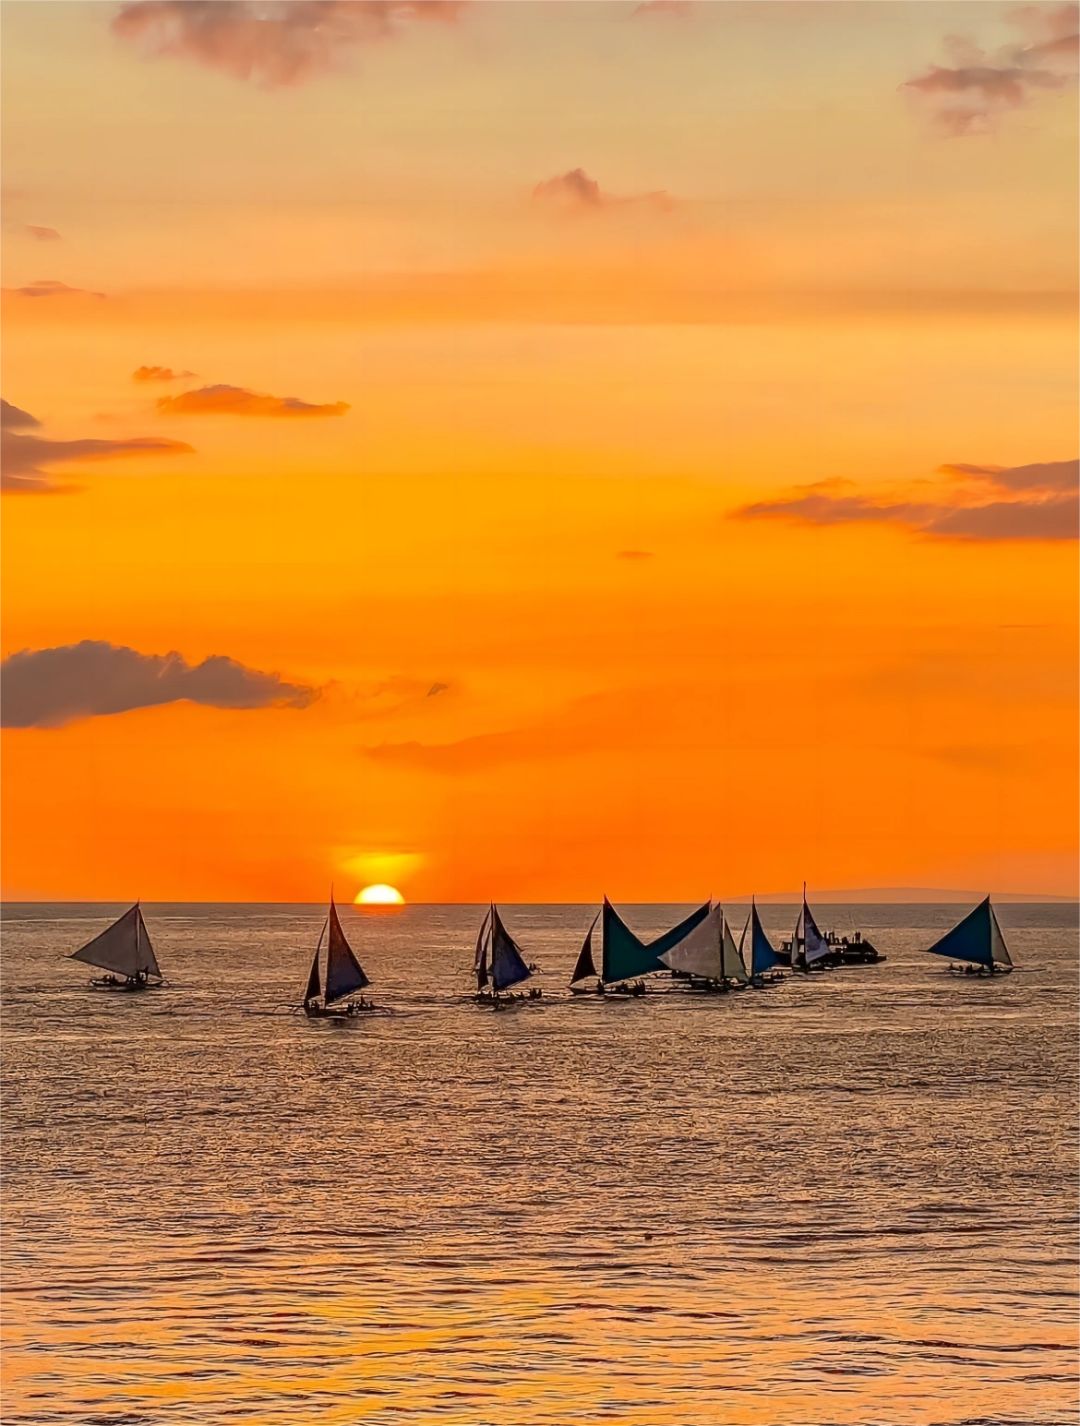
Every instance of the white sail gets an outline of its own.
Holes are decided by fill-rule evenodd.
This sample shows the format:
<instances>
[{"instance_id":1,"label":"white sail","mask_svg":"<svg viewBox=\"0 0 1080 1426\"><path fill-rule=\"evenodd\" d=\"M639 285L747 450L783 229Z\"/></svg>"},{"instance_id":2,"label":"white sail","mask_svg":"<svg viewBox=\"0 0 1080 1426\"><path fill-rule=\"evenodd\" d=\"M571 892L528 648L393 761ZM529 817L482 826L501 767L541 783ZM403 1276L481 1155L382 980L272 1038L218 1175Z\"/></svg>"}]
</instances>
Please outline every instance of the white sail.
<instances>
[{"instance_id":1,"label":"white sail","mask_svg":"<svg viewBox=\"0 0 1080 1426\"><path fill-rule=\"evenodd\" d=\"M139 906L136 904L103 932L72 954L69 958L130 978L140 972L150 977L161 978L161 973Z\"/></svg>"},{"instance_id":2,"label":"white sail","mask_svg":"<svg viewBox=\"0 0 1080 1426\"><path fill-rule=\"evenodd\" d=\"M724 974L721 944L723 913L719 906L715 906L697 926L674 946L659 957L671 969L710 979L720 979Z\"/></svg>"},{"instance_id":3,"label":"white sail","mask_svg":"<svg viewBox=\"0 0 1080 1426\"><path fill-rule=\"evenodd\" d=\"M804 915L804 960L807 965L812 964L830 954L831 948L817 926L811 913L807 909Z\"/></svg>"},{"instance_id":4,"label":"white sail","mask_svg":"<svg viewBox=\"0 0 1080 1426\"><path fill-rule=\"evenodd\" d=\"M739 950L735 943L731 930L730 924L725 916L723 927L721 960L722 958L722 973L725 978L745 983L749 980L745 965Z\"/></svg>"},{"instance_id":5,"label":"white sail","mask_svg":"<svg viewBox=\"0 0 1080 1426\"><path fill-rule=\"evenodd\" d=\"M991 959L993 963L1011 967L1013 963L994 911L992 905L989 905L991 932Z\"/></svg>"}]
</instances>

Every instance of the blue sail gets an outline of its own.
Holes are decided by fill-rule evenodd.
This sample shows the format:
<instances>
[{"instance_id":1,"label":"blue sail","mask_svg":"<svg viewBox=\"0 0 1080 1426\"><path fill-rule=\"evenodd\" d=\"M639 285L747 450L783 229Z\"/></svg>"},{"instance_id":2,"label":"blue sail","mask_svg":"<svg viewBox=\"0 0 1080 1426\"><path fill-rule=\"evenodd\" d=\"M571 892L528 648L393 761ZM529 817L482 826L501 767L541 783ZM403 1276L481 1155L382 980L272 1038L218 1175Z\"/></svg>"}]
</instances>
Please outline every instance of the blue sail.
<instances>
[{"instance_id":1,"label":"blue sail","mask_svg":"<svg viewBox=\"0 0 1080 1426\"><path fill-rule=\"evenodd\" d=\"M333 900L331 900L329 915L329 930L324 1003L328 1006L350 994L366 987L370 982L353 953L341 926Z\"/></svg>"},{"instance_id":2,"label":"blue sail","mask_svg":"<svg viewBox=\"0 0 1080 1426\"><path fill-rule=\"evenodd\" d=\"M751 913L751 975L758 976L775 967L785 963L783 958L776 953L763 929L755 904L753 903Z\"/></svg>"},{"instance_id":3,"label":"blue sail","mask_svg":"<svg viewBox=\"0 0 1080 1426\"><path fill-rule=\"evenodd\" d=\"M497 909L493 906L491 910L490 975L491 983L496 991L504 990L528 978L531 973L516 944L503 925Z\"/></svg>"},{"instance_id":4,"label":"blue sail","mask_svg":"<svg viewBox=\"0 0 1080 1426\"><path fill-rule=\"evenodd\" d=\"M995 916L988 896L941 939L928 949L928 953L990 967L995 963L1011 966L1011 960Z\"/></svg>"},{"instance_id":5,"label":"blue sail","mask_svg":"<svg viewBox=\"0 0 1080 1426\"><path fill-rule=\"evenodd\" d=\"M706 903L677 925L649 944L644 943L629 928L605 897L603 909L603 938L602 981L609 983L630 979L656 971L663 971L668 969L660 957L675 946L709 914L710 903Z\"/></svg>"}]
</instances>

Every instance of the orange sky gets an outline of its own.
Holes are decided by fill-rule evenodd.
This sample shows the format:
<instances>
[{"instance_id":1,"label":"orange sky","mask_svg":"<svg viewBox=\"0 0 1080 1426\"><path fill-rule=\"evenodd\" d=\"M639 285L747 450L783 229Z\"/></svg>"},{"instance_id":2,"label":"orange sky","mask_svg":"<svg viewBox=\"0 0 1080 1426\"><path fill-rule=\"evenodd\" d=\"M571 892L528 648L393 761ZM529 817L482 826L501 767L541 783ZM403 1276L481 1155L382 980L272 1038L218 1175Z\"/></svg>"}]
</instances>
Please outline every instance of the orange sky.
<instances>
[{"instance_id":1,"label":"orange sky","mask_svg":"<svg viewBox=\"0 0 1080 1426\"><path fill-rule=\"evenodd\" d=\"M797 887L933 886L1072 895L1076 890L1076 543L1075 104L1069 7L972 4L455 4L436 10L334 1L322 30L277 24L288 4L197 30L184 3L89 5L4 3L4 396L7 402L3 549L5 897L306 900L387 880L415 900L683 899Z\"/></svg>"}]
</instances>

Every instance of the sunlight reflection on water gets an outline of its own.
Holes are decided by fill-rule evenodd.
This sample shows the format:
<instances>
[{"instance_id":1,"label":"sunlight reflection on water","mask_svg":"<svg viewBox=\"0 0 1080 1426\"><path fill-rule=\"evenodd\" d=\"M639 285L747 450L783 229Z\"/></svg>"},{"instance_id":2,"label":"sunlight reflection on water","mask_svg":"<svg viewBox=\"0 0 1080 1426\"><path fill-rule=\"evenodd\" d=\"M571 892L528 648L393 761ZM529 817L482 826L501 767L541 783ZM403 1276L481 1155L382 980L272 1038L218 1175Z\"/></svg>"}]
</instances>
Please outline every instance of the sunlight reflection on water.
<instances>
[{"instance_id":1,"label":"sunlight reflection on water","mask_svg":"<svg viewBox=\"0 0 1080 1426\"><path fill-rule=\"evenodd\" d=\"M348 1024L310 1023L284 1009L298 994L323 912L317 907L144 907L171 988L138 998L89 994L82 969L59 958L105 924L103 908L7 908L4 939L4 1423L349 1422L516 1426L611 1420L645 1426L721 1421L766 1426L1049 1423L1075 1420L1075 907L1004 906L998 911L1021 971L998 983L956 981L918 951L956 916L953 907L830 908L823 921L866 928L889 962L714 1001L669 992L622 1004L566 999L564 985L591 911L569 907L505 908L505 918L543 969L544 1002L494 1017L466 999L477 911L464 907L411 907L394 917L341 913L386 1015ZM644 933L670 923L676 911L639 907L627 915ZM786 933L794 913L769 906L765 925Z\"/></svg>"}]
</instances>

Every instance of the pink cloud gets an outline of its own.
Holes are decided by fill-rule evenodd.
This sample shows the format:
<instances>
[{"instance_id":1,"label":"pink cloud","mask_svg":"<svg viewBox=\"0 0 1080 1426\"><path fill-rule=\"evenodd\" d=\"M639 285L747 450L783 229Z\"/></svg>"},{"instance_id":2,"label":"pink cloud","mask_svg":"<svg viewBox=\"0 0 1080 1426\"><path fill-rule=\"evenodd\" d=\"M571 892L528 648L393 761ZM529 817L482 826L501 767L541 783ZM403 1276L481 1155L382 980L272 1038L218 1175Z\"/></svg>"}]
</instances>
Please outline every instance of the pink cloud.
<instances>
[{"instance_id":1,"label":"pink cloud","mask_svg":"<svg viewBox=\"0 0 1080 1426\"><path fill-rule=\"evenodd\" d=\"M37 280L29 284L9 290L20 296L37 299L50 298L81 297L89 296L98 299L106 299L106 293L70 286L60 281L52 280Z\"/></svg>"},{"instance_id":2,"label":"pink cloud","mask_svg":"<svg viewBox=\"0 0 1080 1426\"><path fill-rule=\"evenodd\" d=\"M580 167L537 183L533 190L533 199L567 212L583 212L607 210L635 205L643 205L659 211L668 211L675 206L672 197L662 190L642 194L621 196L608 193Z\"/></svg>"},{"instance_id":3,"label":"pink cloud","mask_svg":"<svg viewBox=\"0 0 1080 1426\"><path fill-rule=\"evenodd\" d=\"M1039 93L1065 89L1075 83L1078 48L1078 7L1068 4L1054 7L1028 6L1014 12L1010 19L1021 32L1024 41L1006 45L991 55L967 38L952 36L945 41L951 64L930 66L926 72L901 85L924 107L934 123L949 136L963 136L988 132L1002 114L1027 106Z\"/></svg>"},{"instance_id":4,"label":"pink cloud","mask_svg":"<svg viewBox=\"0 0 1080 1426\"><path fill-rule=\"evenodd\" d=\"M61 240L61 236L59 232L51 227L32 224L27 224L25 230L31 236L40 241L57 241Z\"/></svg>"},{"instance_id":5,"label":"pink cloud","mask_svg":"<svg viewBox=\"0 0 1080 1426\"><path fill-rule=\"evenodd\" d=\"M882 492L859 487L849 481L827 481L798 487L780 496L746 505L732 513L740 519L778 518L818 526L864 523L893 523L926 536L980 541L1077 539L1080 483L1080 461L1070 460L1008 468L969 464L949 464L939 469L940 482L920 482L906 490Z\"/></svg>"},{"instance_id":6,"label":"pink cloud","mask_svg":"<svg viewBox=\"0 0 1080 1426\"><path fill-rule=\"evenodd\" d=\"M150 55L187 59L236 78L270 88L298 85L335 69L342 54L368 44L391 39L415 22L455 22L469 0L272 0L271 4L254 0L131 0L122 5L112 24L113 34Z\"/></svg>"},{"instance_id":7,"label":"pink cloud","mask_svg":"<svg viewBox=\"0 0 1080 1426\"><path fill-rule=\"evenodd\" d=\"M144 365L136 369L132 374L132 379L137 382L167 382L195 377L195 372L185 370L178 371L168 367L157 365Z\"/></svg>"},{"instance_id":8,"label":"pink cloud","mask_svg":"<svg viewBox=\"0 0 1080 1426\"><path fill-rule=\"evenodd\" d=\"M197 415L230 415L289 418L339 416L350 410L347 402L315 404L292 397L277 397L234 386L220 384L200 388L173 396L160 398L157 403L158 409L166 414Z\"/></svg>"}]
</instances>

